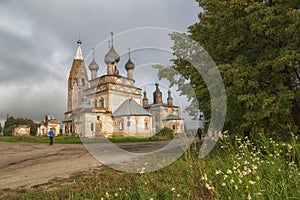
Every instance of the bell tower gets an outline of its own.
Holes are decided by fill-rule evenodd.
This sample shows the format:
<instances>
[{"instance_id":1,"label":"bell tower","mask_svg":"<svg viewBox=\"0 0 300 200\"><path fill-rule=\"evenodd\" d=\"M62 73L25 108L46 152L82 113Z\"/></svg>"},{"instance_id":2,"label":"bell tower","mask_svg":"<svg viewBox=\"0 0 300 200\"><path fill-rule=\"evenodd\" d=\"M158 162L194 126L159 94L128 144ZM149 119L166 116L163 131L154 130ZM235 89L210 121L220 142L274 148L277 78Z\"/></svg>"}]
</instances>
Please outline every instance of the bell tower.
<instances>
[{"instance_id":1,"label":"bell tower","mask_svg":"<svg viewBox=\"0 0 300 200\"><path fill-rule=\"evenodd\" d=\"M68 108L67 113L70 113L75 109L81 104L82 98L83 90L87 89L89 86L88 78L86 69L83 57L82 55L81 44L80 35L79 38L77 42L77 48L73 61L68 80ZM64 116L67 117L69 116Z\"/></svg>"}]
</instances>

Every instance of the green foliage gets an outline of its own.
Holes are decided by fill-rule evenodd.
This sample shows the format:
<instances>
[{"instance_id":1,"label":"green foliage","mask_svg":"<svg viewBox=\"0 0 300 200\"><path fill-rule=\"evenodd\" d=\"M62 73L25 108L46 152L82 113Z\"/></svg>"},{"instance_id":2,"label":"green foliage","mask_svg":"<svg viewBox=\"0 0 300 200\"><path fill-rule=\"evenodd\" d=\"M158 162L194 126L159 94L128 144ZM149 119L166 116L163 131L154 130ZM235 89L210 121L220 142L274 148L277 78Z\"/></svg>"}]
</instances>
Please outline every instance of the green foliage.
<instances>
[{"instance_id":1,"label":"green foliage","mask_svg":"<svg viewBox=\"0 0 300 200\"><path fill-rule=\"evenodd\" d=\"M28 125L30 128L30 135L35 135L37 130L37 126L35 122L33 120L29 119L19 118L15 118L11 116L5 121L4 130L4 135L9 136L11 135L14 127L20 125Z\"/></svg>"},{"instance_id":2,"label":"green foliage","mask_svg":"<svg viewBox=\"0 0 300 200\"><path fill-rule=\"evenodd\" d=\"M170 138L174 137L174 135L173 130L167 127L165 127L159 130L159 132L154 136L159 136L170 137Z\"/></svg>"},{"instance_id":3,"label":"green foliage","mask_svg":"<svg viewBox=\"0 0 300 200\"><path fill-rule=\"evenodd\" d=\"M199 14L199 22L189 27L190 37L204 47L214 60L221 74L226 88L227 102L227 108L225 128L229 130L242 132L247 131L282 134L291 131L299 131L300 123L300 92L299 88L300 78L300 1L288 0L259 1L255 0L251 1L243 0L239 1L233 0L226 1L220 0L198 0L199 4L205 11ZM177 84L182 94L192 99L192 103L188 111L192 116L195 109L195 98L191 97L188 90L186 90L187 85L191 85L196 92L200 108L204 113L206 121L210 119L211 107L211 101L206 84L199 76L199 72L187 61L178 56L173 60L177 73L169 74L160 69L160 78L167 78L173 84ZM175 34L170 36L174 41L173 49L175 53L180 51L182 55L190 55L190 50L182 48L184 41L178 41ZM176 80L173 75L179 75L183 76ZM184 45L193 47L191 43Z\"/></svg>"},{"instance_id":4,"label":"green foliage","mask_svg":"<svg viewBox=\"0 0 300 200\"><path fill-rule=\"evenodd\" d=\"M3 130L1 122L0 125L0 133L2 133L2 128Z\"/></svg>"}]
</instances>

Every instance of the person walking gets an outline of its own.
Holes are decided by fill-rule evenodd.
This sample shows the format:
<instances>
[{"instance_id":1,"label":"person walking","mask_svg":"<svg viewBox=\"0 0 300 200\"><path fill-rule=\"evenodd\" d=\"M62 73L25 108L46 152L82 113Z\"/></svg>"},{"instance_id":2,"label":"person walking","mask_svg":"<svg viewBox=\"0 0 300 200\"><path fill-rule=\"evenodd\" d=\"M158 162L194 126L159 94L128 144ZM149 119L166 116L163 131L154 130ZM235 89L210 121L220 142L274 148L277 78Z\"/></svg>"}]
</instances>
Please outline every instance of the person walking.
<instances>
[{"instance_id":1,"label":"person walking","mask_svg":"<svg viewBox=\"0 0 300 200\"><path fill-rule=\"evenodd\" d=\"M201 141L202 131L203 130L199 127L197 131L197 134L199 138L199 141Z\"/></svg>"},{"instance_id":2,"label":"person walking","mask_svg":"<svg viewBox=\"0 0 300 200\"><path fill-rule=\"evenodd\" d=\"M49 146L53 145L53 139L55 135L53 129L54 128L51 128L48 134L50 141L49 145L51 145Z\"/></svg>"}]
</instances>

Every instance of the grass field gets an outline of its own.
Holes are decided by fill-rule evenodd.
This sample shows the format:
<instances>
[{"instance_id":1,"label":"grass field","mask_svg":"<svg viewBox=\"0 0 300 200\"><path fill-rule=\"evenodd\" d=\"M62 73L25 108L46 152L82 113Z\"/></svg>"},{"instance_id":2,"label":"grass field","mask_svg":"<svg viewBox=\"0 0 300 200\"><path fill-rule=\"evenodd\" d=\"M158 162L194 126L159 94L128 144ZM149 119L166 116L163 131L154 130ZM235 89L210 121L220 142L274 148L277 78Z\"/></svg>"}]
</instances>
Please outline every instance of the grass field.
<instances>
[{"instance_id":1,"label":"grass field","mask_svg":"<svg viewBox=\"0 0 300 200\"><path fill-rule=\"evenodd\" d=\"M213 151L206 157L202 159L198 158L199 143L194 143L191 147L182 157L172 164L167 167L154 172L148 173L130 174L114 170L104 166L99 169L83 174L74 174L71 178L63 180L52 180L46 187L57 187L56 189L44 190L46 185L29 190L21 189L13 191L7 190L1 190L0 195L1 199L150 199L231 199L235 200L246 199L300 199L300 169L299 165L300 155L300 141L298 137L293 137L288 141L278 141L260 135L250 140L242 138L238 136L231 136L224 134L218 142Z\"/></svg>"},{"instance_id":2,"label":"grass field","mask_svg":"<svg viewBox=\"0 0 300 200\"><path fill-rule=\"evenodd\" d=\"M104 138L84 138L69 136L58 136L54 138L54 143L61 144L81 144L82 142L87 143L94 143L105 142L108 140ZM115 136L111 138L109 138L110 141L114 143L123 142L138 142L157 141L163 141L172 139L172 137L164 136L155 136L147 138L135 137L127 137ZM32 136L20 137L4 136L0 136L0 142L21 142L42 143L49 143L49 138L45 136L45 137Z\"/></svg>"}]
</instances>

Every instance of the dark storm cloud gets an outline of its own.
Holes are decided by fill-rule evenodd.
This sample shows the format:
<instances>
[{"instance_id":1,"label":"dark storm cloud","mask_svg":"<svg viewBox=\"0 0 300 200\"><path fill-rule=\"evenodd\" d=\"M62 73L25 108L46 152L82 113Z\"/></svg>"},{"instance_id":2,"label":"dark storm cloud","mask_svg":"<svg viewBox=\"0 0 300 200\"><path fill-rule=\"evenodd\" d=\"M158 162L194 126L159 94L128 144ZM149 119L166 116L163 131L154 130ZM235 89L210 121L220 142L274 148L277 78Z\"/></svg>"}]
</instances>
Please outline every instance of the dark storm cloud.
<instances>
[{"instance_id":1,"label":"dark storm cloud","mask_svg":"<svg viewBox=\"0 0 300 200\"><path fill-rule=\"evenodd\" d=\"M61 120L66 107L67 78L75 51L78 34L81 32L82 48L85 55L100 42L106 39L111 31L118 32L134 28L152 26L169 28L180 31L186 31L188 26L196 22L199 9L195 0L154 0L150 1L134 0L94 0L78 1L70 0L60 1L56 0L50 1L44 1L28 0L24 1L14 0L1 0L0 5L0 99L0 122L9 113L17 117L25 117L40 121L42 116L49 112Z\"/></svg>"}]
</instances>

